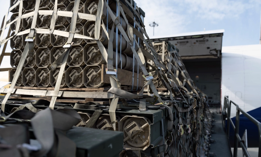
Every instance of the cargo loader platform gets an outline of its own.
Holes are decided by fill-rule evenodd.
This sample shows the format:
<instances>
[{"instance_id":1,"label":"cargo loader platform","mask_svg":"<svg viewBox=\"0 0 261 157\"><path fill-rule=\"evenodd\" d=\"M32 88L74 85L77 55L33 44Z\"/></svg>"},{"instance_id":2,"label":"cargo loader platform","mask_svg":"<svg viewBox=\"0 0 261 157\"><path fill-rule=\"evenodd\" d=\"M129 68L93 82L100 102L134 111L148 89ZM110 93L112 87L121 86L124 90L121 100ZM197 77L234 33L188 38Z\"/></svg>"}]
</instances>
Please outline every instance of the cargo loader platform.
<instances>
[{"instance_id":1,"label":"cargo loader platform","mask_svg":"<svg viewBox=\"0 0 261 157\"><path fill-rule=\"evenodd\" d=\"M212 138L214 141L214 142L210 147L211 152L212 152L218 157L230 157L232 156L230 147L228 141L227 136L224 130L222 123L222 115L220 114L214 114L214 118L213 119L215 120L214 125L212 130L213 130Z\"/></svg>"}]
</instances>

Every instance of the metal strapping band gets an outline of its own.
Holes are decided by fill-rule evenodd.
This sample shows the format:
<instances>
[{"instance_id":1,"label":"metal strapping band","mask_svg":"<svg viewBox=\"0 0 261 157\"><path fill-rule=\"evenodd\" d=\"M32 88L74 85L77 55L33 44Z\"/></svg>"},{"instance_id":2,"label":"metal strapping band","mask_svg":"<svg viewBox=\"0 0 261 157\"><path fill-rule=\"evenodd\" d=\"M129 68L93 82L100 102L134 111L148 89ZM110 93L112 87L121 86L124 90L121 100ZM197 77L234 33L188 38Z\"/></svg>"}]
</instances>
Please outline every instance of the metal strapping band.
<instances>
[{"instance_id":1,"label":"metal strapping band","mask_svg":"<svg viewBox=\"0 0 261 157\"><path fill-rule=\"evenodd\" d=\"M54 109L55 105L55 103L57 99L59 92L62 80L63 74L65 70L66 65L69 54L71 50L71 47L75 32L76 25L77 21L78 9L80 5L80 0L75 0L75 2L73 10L73 15L71 21L70 30L70 34L66 45L64 45L64 48L67 50L64 57L62 61L62 63L58 76L55 87L54 91L54 95L51 100L49 107L52 109Z\"/></svg>"},{"instance_id":2,"label":"metal strapping band","mask_svg":"<svg viewBox=\"0 0 261 157\"><path fill-rule=\"evenodd\" d=\"M118 104L119 98L115 96L114 97L111 102L109 110L109 113L112 125L114 130L116 131L116 121L117 123L116 114L116 109ZM110 76L110 81L112 88L109 90L113 89L117 89L120 88L119 80L114 76Z\"/></svg>"},{"instance_id":3,"label":"metal strapping band","mask_svg":"<svg viewBox=\"0 0 261 157\"><path fill-rule=\"evenodd\" d=\"M119 29L124 38L127 42L128 43L130 44L130 40L123 28L120 24L119 19L116 19L116 17L110 8L107 3L105 3L108 10L109 16L110 14L112 21L116 24L114 25L118 26Z\"/></svg>"},{"instance_id":4,"label":"metal strapping band","mask_svg":"<svg viewBox=\"0 0 261 157\"><path fill-rule=\"evenodd\" d=\"M107 65L107 69L106 73L108 74L107 71L111 74L117 75L116 74L115 70L114 72L113 62L114 64L114 60L113 56L114 58L113 45L114 36L115 32L114 34L115 25L113 24L110 34L110 38L108 48L108 56Z\"/></svg>"},{"instance_id":5,"label":"metal strapping band","mask_svg":"<svg viewBox=\"0 0 261 157\"><path fill-rule=\"evenodd\" d=\"M12 91L12 88L13 90L18 79L24 64L27 57L31 50L32 52L34 45L34 43L32 42L27 42L26 46L25 47L20 60L15 73L10 87L11 90L9 91ZM8 92L5 97L3 101L2 100L2 104L1 108L4 113L5 110L5 106L7 101L11 95L11 93L12 92Z\"/></svg>"},{"instance_id":6,"label":"metal strapping band","mask_svg":"<svg viewBox=\"0 0 261 157\"><path fill-rule=\"evenodd\" d=\"M20 2L19 11L19 15L17 20L15 34L17 34L19 30L21 22L21 18L23 9L23 1L21 0Z\"/></svg>"},{"instance_id":7,"label":"metal strapping band","mask_svg":"<svg viewBox=\"0 0 261 157\"><path fill-rule=\"evenodd\" d=\"M33 19L30 32L26 40L27 43L25 47L20 60L16 71L10 87L10 91L12 91L13 90L21 72L22 68L24 65L26 59L29 54L31 54L34 47L34 39L35 33L36 33L34 28L35 28L37 21L38 13L40 2L40 0L36 0L35 8L35 18ZM5 111L5 106L8 100L11 95L11 92L8 92L5 97L3 101L2 102L1 108L4 113Z\"/></svg>"},{"instance_id":8,"label":"metal strapping band","mask_svg":"<svg viewBox=\"0 0 261 157\"><path fill-rule=\"evenodd\" d=\"M3 50L2 48L2 52L0 56L0 67L2 63L2 61L3 59L6 53L5 53L7 46L8 43L6 42L4 45ZM9 28L8 37L11 35L11 28Z\"/></svg>"},{"instance_id":9,"label":"metal strapping band","mask_svg":"<svg viewBox=\"0 0 261 157\"><path fill-rule=\"evenodd\" d=\"M8 11L5 16L4 19L4 25L3 25L0 39L0 42L2 42L3 37L5 32L7 21L8 16L9 12L10 11ZM18 2L17 1L17 3L18 3ZM1 45L2 45L3 44L1 44Z\"/></svg>"},{"instance_id":10,"label":"metal strapping band","mask_svg":"<svg viewBox=\"0 0 261 157\"><path fill-rule=\"evenodd\" d=\"M92 128L95 124L98 119L102 113L102 110L95 110L95 111L92 116L88 122L85 127Z\"/></svg>"},{"instance_id":11,"label":"metal strapping band","mask_svg":"<svg viewBox=\"0 0 261 157\"><path fill-rule=\"evenodd\" d=\"M58 0L55 0L54 8L52 17L51 22L50 29L52 34L55 28L55 24L58 16L57 17L57 12L58 8L57 10L58 4Z\"/></svg>"},{"instance_id":12,"label":"metal strapping band","mask_svg":"<svg viewBox=\"0 0 261 157\"><path fill-rule=\"evenodd\" d=\"M95 39L97 39L97 41L100 37L100 33L101 19L103 9L104 3L104 1L103 0L99 0L97 13L96 17L95 30Z\"/></svg>"}]
</instances>

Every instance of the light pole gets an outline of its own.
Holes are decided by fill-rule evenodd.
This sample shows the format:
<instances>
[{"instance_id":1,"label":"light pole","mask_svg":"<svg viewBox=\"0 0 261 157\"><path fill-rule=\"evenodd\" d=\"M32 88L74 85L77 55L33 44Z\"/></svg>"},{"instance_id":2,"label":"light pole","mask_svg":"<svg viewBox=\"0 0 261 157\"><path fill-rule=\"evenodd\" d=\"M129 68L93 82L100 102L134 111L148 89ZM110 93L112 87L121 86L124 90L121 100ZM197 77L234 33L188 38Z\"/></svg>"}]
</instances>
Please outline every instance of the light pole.
<instances>
[{"instance_id":1,"label":"light pole","mask_svg":"<svg viewBox=\"0 0 261 157\"><path fill-rule=\"evenodd\" d=\"M154 28L159 26L155 21L149 24L150 27L153 27L153 37L154 35Z\"/></svg>"}]
</instances>

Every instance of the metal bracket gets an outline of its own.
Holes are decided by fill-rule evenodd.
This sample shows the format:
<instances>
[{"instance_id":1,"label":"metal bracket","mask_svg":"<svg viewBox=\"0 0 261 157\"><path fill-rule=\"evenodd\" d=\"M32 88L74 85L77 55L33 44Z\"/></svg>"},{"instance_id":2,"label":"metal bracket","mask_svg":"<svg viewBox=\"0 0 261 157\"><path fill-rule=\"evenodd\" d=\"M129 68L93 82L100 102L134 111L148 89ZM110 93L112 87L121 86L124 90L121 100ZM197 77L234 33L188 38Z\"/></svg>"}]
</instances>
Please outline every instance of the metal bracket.
<instances>
[{"instance_id":1,"label":"metal bracket","mask_svg":"<svg viewBox=\"0 0 261 157\"><path fill-rule=\"evenodd\" d=\"M117 72L115 68L114 71L109 71L107 68L106 70L106 74L111 75L117 75Z\"/></svg>"},{"instance_id":2,"label":"metal bracket","mask_svg":"<svg viewBox=\"0 0 261 157\"><path fill-rule=\"evenodd\" d=\"M68 43L63 46L64 49L68 49L71 48L72 44L68 44Z\"/></svg>"},{"instance_id":3,"label":"metal bracket","mask_svg":"<svg viewBox=\"0 0 261 157\"><path fill-rule=\"evenodd\" d=\"M35 38L36 37L30 38L27 36L25 40L25 42L34 42Z\"/></svg>"},{"instance_id":4,"label":"metal bracket","mask_svg":"<svg viewBox=\"0 0 261 157\"><path fill-rule=\"evenodd\" d=\"M143 76L147 82L148 81L154 79L154 77L150 75L148 76L144 76L143 74Z\"/></svg>"}]
</instances>

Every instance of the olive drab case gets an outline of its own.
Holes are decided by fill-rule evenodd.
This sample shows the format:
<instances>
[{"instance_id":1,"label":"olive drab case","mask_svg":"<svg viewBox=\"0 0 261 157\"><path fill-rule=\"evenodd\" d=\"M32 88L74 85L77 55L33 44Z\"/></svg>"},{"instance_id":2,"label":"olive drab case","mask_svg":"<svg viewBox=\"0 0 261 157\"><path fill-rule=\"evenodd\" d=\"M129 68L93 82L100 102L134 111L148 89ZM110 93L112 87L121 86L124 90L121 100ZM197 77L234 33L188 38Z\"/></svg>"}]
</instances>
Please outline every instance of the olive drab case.
<instances>
[{"instance_id":1,"label":"olive drab case","mask_svg":"<svg viewBox=\"0 0 261 157\"><path fill-rule=\"evenodd\" d=\"M209 147L211 140L212 117L207 104L207 96L195 86L179 55L179 50L167 41L151 42L144 25L145 13L133 0L10 0L10 8L3 20L0 35L0 44L4 51L9 43L12 49L11 55L10 88L0 89L0 93L5 94L1 102L0 133L0 156L27 156L44 157L62 156L129 157L152 157L161 156L174 157L210 156ZM18 142L13 139L19 137Z\"/></svg>"}]
</instances>

